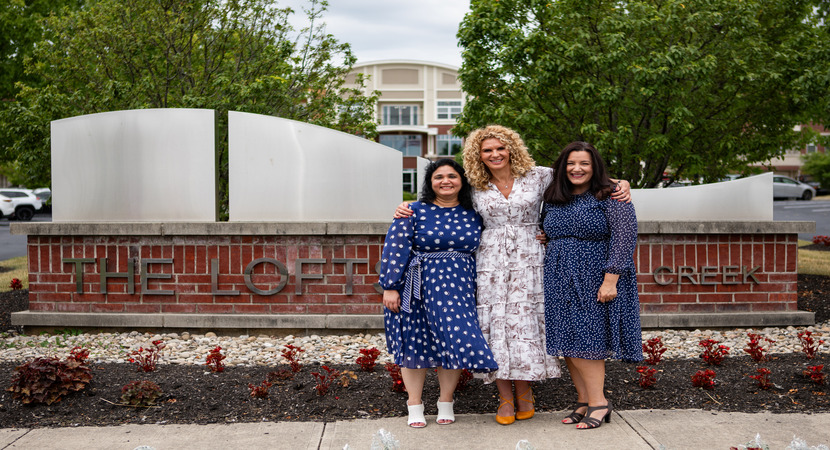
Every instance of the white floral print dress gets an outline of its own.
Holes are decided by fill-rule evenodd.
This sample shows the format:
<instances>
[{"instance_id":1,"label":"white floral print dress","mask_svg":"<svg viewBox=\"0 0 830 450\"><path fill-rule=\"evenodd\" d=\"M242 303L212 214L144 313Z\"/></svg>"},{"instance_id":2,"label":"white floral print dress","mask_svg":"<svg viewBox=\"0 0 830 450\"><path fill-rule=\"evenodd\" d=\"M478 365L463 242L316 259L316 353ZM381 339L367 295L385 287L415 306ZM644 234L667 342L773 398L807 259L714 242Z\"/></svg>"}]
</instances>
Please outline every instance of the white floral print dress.
<instances>
[{"instance_id":1,"label":"white floral print dress","mask_svg":"<svg viewBox=\"0 0 830 450\"><path fill-rule=\"evenodd\" d=\"M543 278L544 247L535 239L539 229L539 219L542 195L554 176L551 168L535 167L523 177L514 180L513 189L507 199L492 182L486 191L474 190L473 197L475 209L483 218L484 228L476 255L477 269L477 308L480 325L498 365L498 371L478 376L488 383L497 379L534 381L560 377L561 373L557 357L546 353Z\"/></svg>"}]
</instances>

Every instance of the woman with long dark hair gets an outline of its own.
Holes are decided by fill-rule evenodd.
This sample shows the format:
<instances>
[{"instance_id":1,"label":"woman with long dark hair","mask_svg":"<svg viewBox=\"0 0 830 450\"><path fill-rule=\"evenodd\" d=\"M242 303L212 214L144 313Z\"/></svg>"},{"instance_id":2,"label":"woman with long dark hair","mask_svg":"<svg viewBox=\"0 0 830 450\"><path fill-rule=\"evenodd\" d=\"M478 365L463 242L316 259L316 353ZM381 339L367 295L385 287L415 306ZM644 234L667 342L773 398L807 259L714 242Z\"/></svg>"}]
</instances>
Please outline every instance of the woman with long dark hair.
<instances>
[{"instance_id":1,"label":"woman with long dark hair","mask_svg":"<svg viewBox=\"0 0 830 450\"><path fill-rule=\"evenodd\" d=\"M544 231L549 238L544 261L545 325L547 354L564 358L577 392L577 404L575 410L561 422L576 425L579 430L600 427L602 420L609 421L613 406L604 394L605 358L614 358L630 361L643 360L636 274L633 258L637 240L637 223L633 204L613 201L610 196L613 184L608 176L605 164L597 150L590 143L572 142L564 148L553 166L554 178L544 193Z\"/></svg>"}]
</instances>

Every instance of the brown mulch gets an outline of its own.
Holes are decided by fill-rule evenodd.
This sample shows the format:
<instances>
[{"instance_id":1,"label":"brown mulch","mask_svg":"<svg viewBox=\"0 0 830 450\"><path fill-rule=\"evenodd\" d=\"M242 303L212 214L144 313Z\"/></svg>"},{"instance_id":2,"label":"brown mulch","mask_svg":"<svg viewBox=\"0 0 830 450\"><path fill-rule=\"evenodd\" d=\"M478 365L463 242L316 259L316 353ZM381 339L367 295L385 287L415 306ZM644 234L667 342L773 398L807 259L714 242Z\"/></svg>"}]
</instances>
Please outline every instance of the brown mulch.
<instances>
[{"instance_id":1,"label":"brown mulch","mask_svg":"<svg viewBox=\"0 0 830 450\"><path fill-rule=\"evenodd\" d=\"M157 423L190 423L197 424L272 421L332 421L344 419L404 416L406 394L393 392L391 378L382 366L370 373L361 372L356 365L333 366L336 370L354 372L358 378L345 386L336 383L327 395L319 396L315 389L316 381L310 372L323 372L319 366L305 366L291 381L271 387L268 399L251 398L248 384L259 385L275 367L231 367L218 374L211 373L203 366L161 365L155 372L141 373L131 364L93 364L93 380L86 389L50 406L43 405L27 406L11 398L10 393L0 390L0 428L21 427L47 427ZM619 410L643 409L700 409L724 411L814 412L830 412L830 389L827 384L817 385L801 374L806 367L830 363L830 355L825 353L810 361L802 354L775 354L769 362L757 363L738 350L732 351L740 356L727 358L721 366L709 367L701 359L665 360L656 366L658 382L652 390L638 387L637 365L613 361L607 363L607 392ZM799 275L799 309L815 312L818 323L830 319L830 277ZM467 388L457 393L455 411L460 414L494 412L499 404L495 387L473 379ZM539 411L569 410L575 397L566 371L561 379L536 383L534 389ZM155 408L136 408L117 405L123 385L135 380L151 380L165 392ZM26 291L0 294L0 330L9 329L9 312L27 309ZM712 391L693 387L689 378L696 372L709 368L715 371L717 384ZM431 374L427 379L424 398L428 414L434 414L438 391L436 377ZM769 369L774 386L768 390L759 389L755 380L748 378L762 367ZM0 363L0 388L8 388L16 364Z\"/></svg>"}]
</instances>

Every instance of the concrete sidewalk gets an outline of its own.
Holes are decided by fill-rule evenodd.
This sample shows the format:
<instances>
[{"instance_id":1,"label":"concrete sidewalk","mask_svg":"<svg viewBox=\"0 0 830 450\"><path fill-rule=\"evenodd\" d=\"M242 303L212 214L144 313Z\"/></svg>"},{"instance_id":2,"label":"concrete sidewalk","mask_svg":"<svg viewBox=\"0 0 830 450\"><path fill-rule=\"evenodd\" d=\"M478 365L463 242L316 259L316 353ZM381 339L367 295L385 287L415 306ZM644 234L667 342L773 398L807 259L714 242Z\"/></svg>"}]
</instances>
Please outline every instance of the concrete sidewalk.
<instances>
[{"instance_id":1,"label":"concrete sidewalk","mask_svg":"<svg viewBox=\"0 0 830 450\"><path fill-rule=\"evenodd\" d=\"M392 433L404 449L485 449L514 450L519 440L526 440L536 449L727 449L747 443L759 433L771 450L784 450L796 435L811 446L830 443L830 413L818 414L725 413L696 410L637 410L613 413L611 422L595 430L580 430L558 423L566 412L537 414L533 419L506 426L496 424L492 415L458 415L455 425L437 426L433 416L427 416L429 424L425 429L413 429L406 426L405 418L341 421L330 423L309 422L249 423L226 425L129 425L114 427L0 429L0 449L117 449L132 450L143 445L159 450L178 449L242 448L246 449L302 449L341 450L348 444L351 450L369 449L375 433L382 428Z\"/></svg>"}]
</instances>

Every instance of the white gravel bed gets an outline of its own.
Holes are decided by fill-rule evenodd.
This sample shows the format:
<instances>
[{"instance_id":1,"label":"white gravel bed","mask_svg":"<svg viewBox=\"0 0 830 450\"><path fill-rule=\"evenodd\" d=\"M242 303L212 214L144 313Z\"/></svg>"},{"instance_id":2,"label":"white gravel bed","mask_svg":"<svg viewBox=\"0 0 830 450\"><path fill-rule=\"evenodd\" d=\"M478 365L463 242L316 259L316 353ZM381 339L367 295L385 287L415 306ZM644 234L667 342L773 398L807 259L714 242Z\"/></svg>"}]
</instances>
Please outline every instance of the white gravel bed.
<instances>
[{"instance_id":1,"label":"white gravel bed","mask_svg":"<svg viewBox=\"0 0 830 450\"><path fill-rule=\"evenodd\" d=\"M227 366L241 365L246 366L287 364L281 353L287 344L304 349L300 356L301 363L352 364L360 356L360 350L375 347L382 351L377 361L381 364L390 361L383 334L321 335L275 337L271 336L218 336L214 333L198 334L183 333L151 334L134 331L129 333L106 333L71 335L71 333L45 334L35 336L0 333L0 362L22 362L38 356L55 356L64 358L74 346L86 347L90 353L90 360L97 363L109 362L127 363L131 351L152 346L154 340L163 340L165 345L158 364L204 364L209 351L220 345ZM731 348L730 356L743 356L748 342L747 332L756 333L776 341L769 345L769 353L785 353L800 352L802 348L796 333L806 330L812 331L815 340L825 340L818 351L830 354L830 320L810 327L798 327L720 330L667 330L643 332L643 341L660 336L667 349L664 359L696 358L701 354L700 340L711 338Z\"/></svg>"}]
</instances>

